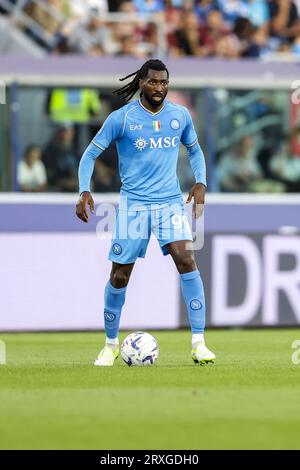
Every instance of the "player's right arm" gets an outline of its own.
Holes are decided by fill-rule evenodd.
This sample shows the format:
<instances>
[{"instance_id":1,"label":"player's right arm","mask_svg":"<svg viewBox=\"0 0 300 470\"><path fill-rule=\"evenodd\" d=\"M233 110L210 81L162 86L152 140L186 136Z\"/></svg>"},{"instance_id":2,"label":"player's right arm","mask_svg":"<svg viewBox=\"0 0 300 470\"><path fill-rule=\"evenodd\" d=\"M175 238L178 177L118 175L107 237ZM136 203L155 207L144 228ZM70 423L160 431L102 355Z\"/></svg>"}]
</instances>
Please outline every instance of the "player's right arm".
<instances>
[{"instance_id":1,"label":"player's right arm","mask_svg":"<svg viewBox=\"0 0 300 470\"><path fill-rule=\"evenodd\" d=\"M88 205L92 214L94 211L94 202L90 190L90 183L94 168L96 158L109 146L111 142L116 140L121 137L123 123L122 110L117 110L109 115L99 131L84 152L80 161L78 173L79 185L79 198L76 207L76 214L78 218L87 223L89 219L89 215L87 209Z\"/></svg>"}]
</instances>

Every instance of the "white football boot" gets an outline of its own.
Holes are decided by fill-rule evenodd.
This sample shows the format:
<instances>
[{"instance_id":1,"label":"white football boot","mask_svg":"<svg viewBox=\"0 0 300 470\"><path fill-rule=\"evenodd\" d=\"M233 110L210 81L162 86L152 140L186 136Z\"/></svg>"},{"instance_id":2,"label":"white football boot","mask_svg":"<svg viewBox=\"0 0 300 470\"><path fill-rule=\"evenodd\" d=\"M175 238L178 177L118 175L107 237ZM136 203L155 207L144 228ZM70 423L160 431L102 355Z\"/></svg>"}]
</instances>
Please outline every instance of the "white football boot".
<instances>
[{"instance_id":1,"label":"white football boot","mask_svg":"<svg viewBox=\"0 0 300 470\"><path fill-rule=\"evenodd\" d=\"M114 364L115 359L117 359L119 355L119 347L118 347L114 350L113 348L106 344L105 345L103 349L102 349L94 363L95 366L113 366Z\"/></svg>"},{"instance_id":2,"label":"white football boot","mask_svg":"<svg viewBox=\"0 0 300 470\"><path fill-rule=\"evenodd\" d=\"M209 363L214 363L214 362L216 358L215 354L209 350L206 346L204 342L198 342L194 344L193 343L191 354L193 361L197 364L203 365Z\"/></svg>"}]
</instances>

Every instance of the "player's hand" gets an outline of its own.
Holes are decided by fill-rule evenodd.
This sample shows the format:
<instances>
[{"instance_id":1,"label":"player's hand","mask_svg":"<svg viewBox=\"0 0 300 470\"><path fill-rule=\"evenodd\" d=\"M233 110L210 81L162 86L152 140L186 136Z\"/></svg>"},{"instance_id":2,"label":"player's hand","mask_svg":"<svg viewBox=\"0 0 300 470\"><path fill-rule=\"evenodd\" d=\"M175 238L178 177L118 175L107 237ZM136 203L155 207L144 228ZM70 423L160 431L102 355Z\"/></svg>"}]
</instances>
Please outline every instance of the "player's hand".
<instances>
[{"instance_id":1,"label":"player's hand","mask_svg":"<svg viewBox=\"0 0 300 470\"><path fill-rule=\"evenodd\" d=\"M189 193L186 203L190 203L194 198L193 204L193 208L192 212L194 218L199 218L202 214L204 209L205 199L206 186L204 184L200 183L196 183L192 188L190 192Z\"/></svg>"},{"instance_id":2,"label":"player's hand","mask_svg":"<svg viewBox=\"0 0 300 470\"><path fill-rule=\"evenodd\" d=\"M94 213L94 201L91 195L91 193L86 191L81 194L76 205L76 216L84 222L87 223L89 219L89 215L87 209L88 205L92 214Z\"/></svg>"}]
</instances>

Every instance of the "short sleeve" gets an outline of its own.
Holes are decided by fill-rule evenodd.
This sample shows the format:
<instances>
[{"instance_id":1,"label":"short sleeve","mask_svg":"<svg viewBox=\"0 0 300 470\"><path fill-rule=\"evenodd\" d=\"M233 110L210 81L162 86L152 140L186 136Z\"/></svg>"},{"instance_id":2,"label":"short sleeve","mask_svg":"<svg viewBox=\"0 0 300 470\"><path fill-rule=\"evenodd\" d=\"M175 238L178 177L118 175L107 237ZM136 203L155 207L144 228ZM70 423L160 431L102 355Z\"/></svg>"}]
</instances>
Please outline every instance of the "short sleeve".
<instances>
[{"instance_id":1,"label":"short sleeve","mask_svg":"<svg viewBox=\"0 0 300 470\"><path fill-rule=\"evenodd\" d=\"M123 123L124 119L121 110L118 110L113 112L109 115L96 135L92 141L92 143L98 147L103 151L114 141L118 140L122 136L123 128Z\"/></svg>"},{"instance_id":2,"label":"short sleeve","mask_svg":"<svg viewBox=\"0 0 300 470\"><path fill-rule=\"evenodd\" d=\"M187 110L184 106L183 109L185 117L185 126L182 133L181 140L182 144L186 146L186 147L190 147L194 145L198 142L198 138L195 130L194 127L191 116L188 110Z\"/></svg>"}]
</instances>

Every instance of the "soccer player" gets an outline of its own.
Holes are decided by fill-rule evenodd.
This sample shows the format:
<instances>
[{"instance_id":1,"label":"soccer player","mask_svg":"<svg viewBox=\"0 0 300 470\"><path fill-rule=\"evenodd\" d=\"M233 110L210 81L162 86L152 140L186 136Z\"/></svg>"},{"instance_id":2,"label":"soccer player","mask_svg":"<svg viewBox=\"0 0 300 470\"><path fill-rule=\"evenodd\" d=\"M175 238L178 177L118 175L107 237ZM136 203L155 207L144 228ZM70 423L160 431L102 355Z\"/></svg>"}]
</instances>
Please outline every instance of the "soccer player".
<instances>
[{"instance_id":1,"label":"soccer player","mask_svg":"<svg viewBox=\"0 0 300 470\"><path fill-rule=\"evenodd\" d=\"M152 231L156 236L164 255L171 254L181 278L181 288L187 308L192 334L192 359L199 364L214 362L216 356L206 347L204 339L205 317L205 299L202 281L196 265L191 244L193 239L190 227L187 221L182 196L176 171L180 142L185 145L196 181L189 194L187 202L193 201L193 217L199 217L205 197L206 185L206 172L204 155L200 147L190 114L186 108L166 100L169 83L169 73L164 63L159 60L150 59L139 70L119 80L125 80L133 76L132 81L114 92L129 102L140 89L140 98L111 113L82 156L79 167L79 190L80 196L76 206L76 214L83 222L88 222L89 218L87 206L94 212L94 202L90 192L90 182L96 158L109 146L112 141L116 141L119 158L119 169L122 183L119 208L109 256L112 266L110 277L105 288L104 297L105 302L104 315L106 338L105 344L94 364L98 366L112 366L119 353L119 342L118 337L121 312L125 301L126 290L134 264L138 257L145 257L147 247ZM139 224L141 237L136 236L136 228ZM130 233L130 227L135 227L133 237Z\"/></svg>"}]
</instances>

